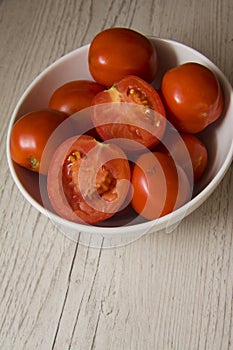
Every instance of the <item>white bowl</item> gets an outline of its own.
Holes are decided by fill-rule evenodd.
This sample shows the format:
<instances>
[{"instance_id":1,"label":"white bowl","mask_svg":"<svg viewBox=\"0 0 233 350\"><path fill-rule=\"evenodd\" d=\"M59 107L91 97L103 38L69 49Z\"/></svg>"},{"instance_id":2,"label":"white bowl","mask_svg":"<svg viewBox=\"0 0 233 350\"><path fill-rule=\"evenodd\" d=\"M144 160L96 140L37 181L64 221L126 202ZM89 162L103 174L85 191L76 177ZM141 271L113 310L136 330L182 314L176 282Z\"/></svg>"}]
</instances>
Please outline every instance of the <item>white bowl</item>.
<instances>
[{"instance_id":1,"label":"white bowl","mask_svg":"<svg viewBox=\"0 0 233 350\"><path fill-rule=\"evenodd\" d=\"M44 203L41 197L38 174L29 171L15 164L11 159L9 143L12 127L15 121L24 114L33 110L47 107L50 96L55 89L66 82L77 79L86 79L93 80L88 68L88 53L89 45L77 49L62 57L42 72L28 87L17 104L11 117L7 138L7 157L10 171L15 182L24 197L39 211L50 218L59 229L68 237L83 244L98 247L111 247L126 244L135 240L145 234L163 229L168 233L180 224L184 217L191 213L205 201L219 184L231 164L233 155L233 93L232 88L224 75L214 63L197 51L180 43L171 40L156 38L151 38L157 49L159 62L159 71L154 86L159 87L162 76L166 70L176 65L189 61L194 61L206 65L216 74L221 84L225 99L225 105L222 117L208 128L199 136L203 136L209 152L209 161L207 171L198 185L195 189L195 195L187 204L170 214L155 220L138 223L132 219L125 223L125 218L121 219L117 216L107 222L109 226L94 226L70 222L58 216L51 211L45 208Z\"/></svg>"}]
</instances>

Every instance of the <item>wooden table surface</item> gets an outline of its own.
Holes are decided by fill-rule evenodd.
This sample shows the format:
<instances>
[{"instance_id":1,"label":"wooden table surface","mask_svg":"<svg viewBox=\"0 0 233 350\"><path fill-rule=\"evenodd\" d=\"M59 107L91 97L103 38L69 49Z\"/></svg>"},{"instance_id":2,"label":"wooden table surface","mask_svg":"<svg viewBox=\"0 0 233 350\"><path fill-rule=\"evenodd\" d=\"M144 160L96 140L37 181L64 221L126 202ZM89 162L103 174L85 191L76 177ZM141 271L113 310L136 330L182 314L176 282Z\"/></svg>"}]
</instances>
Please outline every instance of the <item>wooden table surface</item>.
<instances>
[{"instance_id":1,"label":"wooden table surface","mask_svg":"<svg viewBox=\"0 0 233 350\"><path fill-rule=\"evenodd\" d=\"M233 4L231 0L202 0L198 1L182 0L114 0L0 0L0 133L1 137L0 152L0 204L1 208L0 255L0 350L51 350L85 349L116 350L194 350L201 349L219 350L233 349L233 175L231 167L219 186L204 204L182 221L175 231L168 235L163 232L153 233L125 246L108 249L95 249L75 243L64 236L49 219L38 212L26 201L15 185L8 169L5 148L6 134L11 115L17 101L31 81L46 67L66 53L91 41L95 34L108 27L121 26L132 28L144 34L177 40L193 47L207 56L221 69L232 84L233 78Z\"/></svg>"}]
</instances>

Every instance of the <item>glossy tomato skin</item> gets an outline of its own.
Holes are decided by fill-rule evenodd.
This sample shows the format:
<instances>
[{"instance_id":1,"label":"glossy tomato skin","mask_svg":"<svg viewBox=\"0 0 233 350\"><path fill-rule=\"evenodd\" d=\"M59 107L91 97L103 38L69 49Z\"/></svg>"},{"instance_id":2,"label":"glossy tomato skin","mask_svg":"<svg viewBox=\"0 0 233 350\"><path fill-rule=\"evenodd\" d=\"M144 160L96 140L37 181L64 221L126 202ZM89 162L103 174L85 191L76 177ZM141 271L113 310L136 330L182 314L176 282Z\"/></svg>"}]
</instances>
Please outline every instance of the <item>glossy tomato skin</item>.
<instances>
[{"instance_id":1,"label":"glossy tomato skin","mask_svg":"<svg viewBox=\"0 0 233 350\"><path fill-rule=\"evenodd\" d=\"M50 98L49 103L49 108L57 110L62 111L69 115L71 115L81 110L90 106L93 98L98 93L103 90L105 87L95 82L87 80L77 80L71 81L66 83L59 87L55 90Z\"/></svg>"},{"instance_id":2,"label":"glossy tomato skin","mask_svg":"<svg viewBox=\"0 0 233 350\"><path fill-rule=\"evenodd\" d=\"M56 129L68 116L64 113L59 111L48 109L43 109L27 113L19 119L16 122L13 126L10 139L10 150L12 159L18 164L30 170L44 174L47 174L48 166L47 162L41 167L41 159L46 145L49 138Z\"/></svg>"},{"instance_id":3,"label":"glossy tomato skin","mask_svg":"<svg viewBox=\"0 0 233 350\"><path fill-rule=\"evenodd\" d=\"M167 149L162 143L155 149L170 154L173 159L179 166L183 168L191 182L197 182L203 175L206 169L208 161L208 151L206 146L202 140L196 135L183 132L179 133L180 138L175 137L173 138L172 132L167 134L163 141L167 145ZM189 158L187 157L187 153L184 151L188 151ZM192 169L189 168L191 164ZM184 150L185 146L187 150Z\"/></svg>"},{"instance_id":4,"label":"glossy tomato skin","mask_svg":"<svg viewBox=\"0 0 233 350\"><path fill-rule=\"evenodd\" d=\"M54 154L49 167L47 185L48 195L52 206L57 214L66 219L75 222L94 225L103 221L111 217L121 209L128 193L131 173L128 160L122 150L118 146L100 143L90 136L86 135L79 135L68 139L59 146Z\"/></svg>"},{"instance_id":5,"label":"glossy tomato skin","mask_svg":"<svg viewBox=\"0 0 233 350\"><path fill-rule=\"evenodd\" d=\"M191 133L197 133L205 129L210 124L217 120L221 115L223 108L223 99L224 101L222 90L218 80L212 71L206 67L198 63L192 62L188 62L171 69L164 74L161 85L161 95L167 111L167 117L176 128L180 131Z\"/></svg>"},{"instance_id":6,"label":"glossy tomato skin","mask_svg":"<svg viewBox=\"0 0 233 350\"><path fill-rule=\"evenodd\" d=\"M90 45L88 59L90 72L95 80L99 83L108 87L111 87L112 85L128 75L135 75L140 77L148 82L152 82L156 76L158 64L157 59L157 51L149 39L143 35L133 30L126 28L116 28L108 28L96 35Z\"/></svg>"},{"instance_id":7,"label":"glossy tomato skin","mask_svg":"<svg viewBox=\"0 0 233 350\"><path fill-rule=\"evenodd\" d=\"M140 156L136 162L133 171L131 180L133 188L132 206L137 213L149 220L153 220L168 214L190 200L191 190L189 182L185 173L181 168L177 168L175 164L169 156L170 155L160 152L154 152L152 153L146 153Z\"/></svg>"},{"instance_id":8,"label":"glossy tomato skin","mask_svg":"<svg viewBox=\"0 0 233 350\"><path fill-rule=\"evenodd\" d=\"M208 160L208 153L207 149L205 145L196 135L192 135L185 133L181 133L181 136L187 148L190 155L191 161L193 168L194 182L197 182L203 175L207 166ZM182 158L181 158L180 163L181 167L182 165ZM180 153L180 157L183 157L182 156ZM184 169L185 171L185 167L184 165Z\"/></svg>"},{"instance_id":9,"label":"glossy tomato skin","mask_svg":"<svg viewBox=\"0 0 233 350\"><path fill-rule=\"evenodd\" d=\"M142 79L136 76L127 76L114 85L109 89L103 91L96 95L92 102L93 107L92 112L92 117L93 123L102 139L105 140L121 138L127 140L135 141L135 150L138 150L137 144L145 147L151 149L161 140L166 128L166 116L164 107L158 92L152 86ZM127 148L127 141L124 146L122 143L121 146Z\"/></svg>"}]
</instances>

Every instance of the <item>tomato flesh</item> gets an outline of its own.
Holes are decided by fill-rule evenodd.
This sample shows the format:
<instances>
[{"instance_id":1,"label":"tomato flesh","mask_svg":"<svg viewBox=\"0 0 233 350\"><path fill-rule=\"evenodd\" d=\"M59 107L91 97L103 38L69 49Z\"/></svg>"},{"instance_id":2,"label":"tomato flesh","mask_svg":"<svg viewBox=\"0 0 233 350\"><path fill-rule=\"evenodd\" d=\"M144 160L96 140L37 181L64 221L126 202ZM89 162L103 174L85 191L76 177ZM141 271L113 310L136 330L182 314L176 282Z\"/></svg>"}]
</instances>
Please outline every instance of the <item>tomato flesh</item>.
<instances>
[{"instance_id":1,"label":"tomato flesh","mask_svg":"<svg viewBox=\"0 0 233 350\"><path fill-rule=\"evenodd\" d=\"M134 141L135 147L138 142L138 146L142 145L150 149L154 147L161 139L166 129L166 120L165 111L159 95L155 89L149 84L143 80L135 76L128 76L110 88L96 95L92 103L93 107L92 114L92 119L97 131L103 140L119 138L126 139ZM137 146L134 150L138 150Z\"/></svg>"},{"instance_id":2,"label":"tomato flesh","mask_svg":"<svg viewBox=\"0 0 233 350\"><path fill-rule=\"evenodd\" d=\"M123 151L117 145L101 144L92 137L85 135L81 135L69 139L58 147L51 162L48 174L48 193L52 206L57 213L68 220L89 224L96 224L109 218L120 210L126 198L129 189L130 175L130 170L129 163Z\"/></svg>"}]
</instances>

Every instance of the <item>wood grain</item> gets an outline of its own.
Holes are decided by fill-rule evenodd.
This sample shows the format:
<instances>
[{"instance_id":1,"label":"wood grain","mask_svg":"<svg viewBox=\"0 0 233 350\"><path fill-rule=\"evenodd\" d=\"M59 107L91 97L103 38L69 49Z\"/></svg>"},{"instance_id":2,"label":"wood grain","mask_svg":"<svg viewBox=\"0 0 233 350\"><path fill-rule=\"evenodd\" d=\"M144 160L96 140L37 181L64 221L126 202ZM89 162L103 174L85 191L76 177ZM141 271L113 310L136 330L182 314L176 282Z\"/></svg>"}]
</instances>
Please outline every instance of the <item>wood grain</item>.
<instances>
[{"instance_id":1,"label":"wood grain","mask_svg":"<svg viewBox=\"0 0 233 350\"><path fill-rule=\"evenodd\" d=\"M105 0L1 0L0 5L0 124L0 167L0 195L1 220L0 245L0 349L7 350L84 350L88 349L115 350L168 350L172 349L181 350L233 350L233 175L231 167L218 188L202 206L184 220L172 234L152 233L127 246L111 249L95 249L73 242L66 238L50 220L37 212L22 196L14 184L8 170L5 152L6 133L11 114L20 96L31 81L46 67L64 54L91 41L94 35L105 28L115 26L130 27L148 35L174 39L192 46L213 60L233 84L232 58L233 54L233 3L229 0L192 1L188 0L147 0L143 2L138 0L109 1Z\"/></svg>"}]
</instances>

